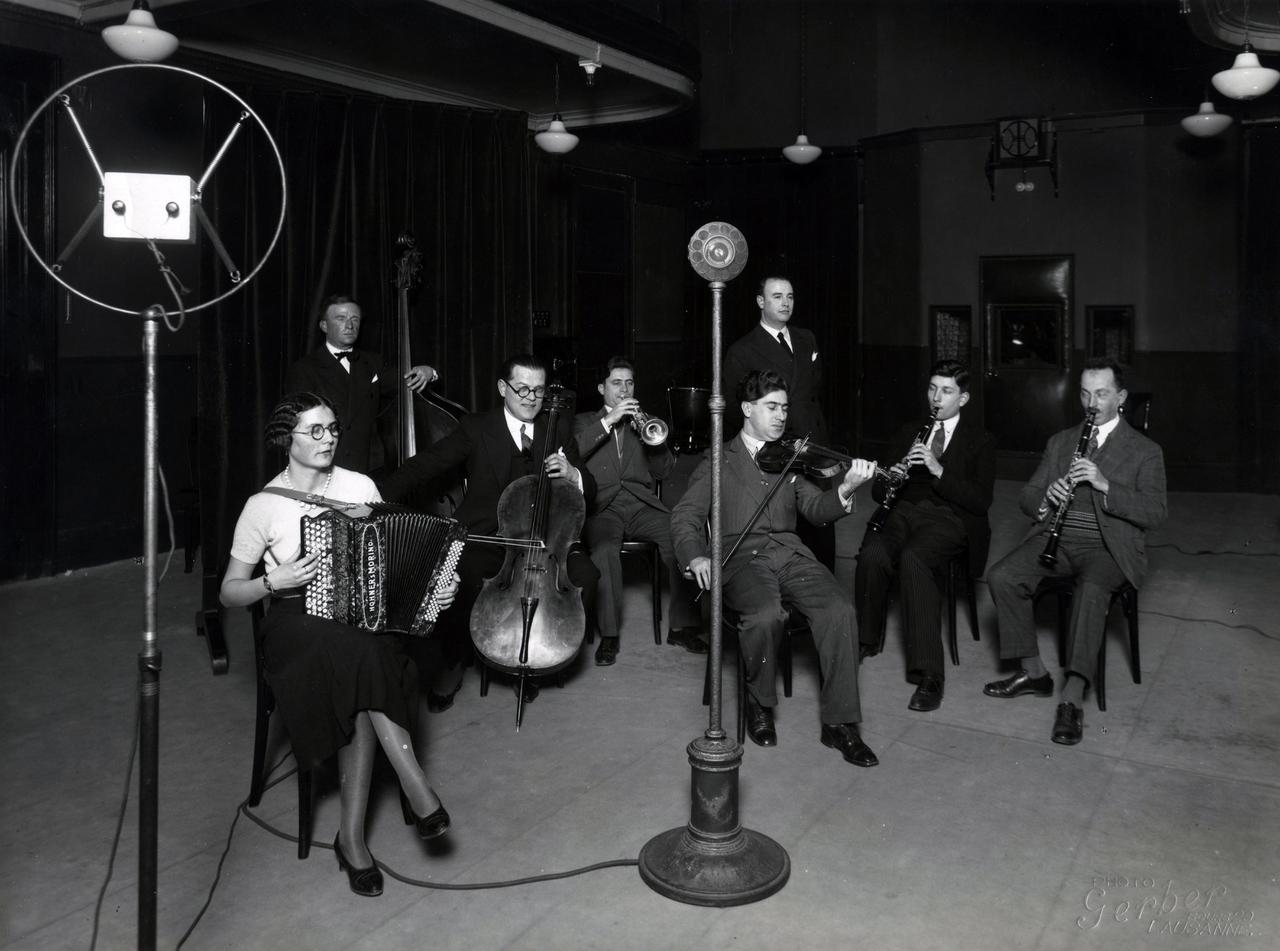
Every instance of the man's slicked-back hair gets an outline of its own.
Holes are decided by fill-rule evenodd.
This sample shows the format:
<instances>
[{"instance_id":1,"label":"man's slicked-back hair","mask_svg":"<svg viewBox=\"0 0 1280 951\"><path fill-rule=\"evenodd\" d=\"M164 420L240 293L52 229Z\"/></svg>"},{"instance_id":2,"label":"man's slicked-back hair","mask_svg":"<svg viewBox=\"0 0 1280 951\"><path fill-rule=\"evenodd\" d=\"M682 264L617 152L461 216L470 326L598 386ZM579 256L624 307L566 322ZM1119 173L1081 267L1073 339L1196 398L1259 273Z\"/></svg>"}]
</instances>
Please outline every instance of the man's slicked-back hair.
<instances>
[{"instance_id":1,"label":"man's slicked-back hair","mask_svg":"<svg viewBox=\"0 0 1280 951\"><path fill-rule=\"evenodd\" d=\"M961 392L969 393L970 373L967 365L959 361L948 359L943 359L935 362L930 370L930 377L938 376L946 378L953 378Z\"/></svg>"},{"instance_id":2,"label":"man's slicked-back hair","mask_svg":"<svg viewBox=\"0 0 1280 951\"><path fill-rule=\"evenodd\" d=\"M540 358L531 353L517 353L512 355L505 361L500 370L500 380L510 382L514 367L519 366L532 370L541 370L545 373L547 369L545 362Z\"/></svg>"},{"instance_id":3,"label":"man's slicked-back hair","mask_svg":"<svg viewBox=\"0 0 1280 951\"><path fill-rule=\"evenodd\" d=\"M324 396L310 392L300 392L287 395L278 403L269 416L264 428L265 443L270 447L285 450L289 447L293 432L301 415L309 410L322 406L328 408L337 415L333 406Z\"/></svg>"},{"instance_id":4,"label":"man's slicked-back hair","mask_svg":"<svg viewBox=\"0 0 1280 951\"><path fill-rule=\"evenodd\" d=\"M757 293L756 296L763 297L766 285L770 280L784 281L791 283L790 278L778 272L768 272L757 281L756 289Z\"/></svg>"},{"instance_id":5,"label":"man's slicked-back hair","mask_svg":"<svg viewBox=\"0 0 1280 951\"><path fill-rule=\"evenodd\" d=\"M1109 369L1113 372L1115 383L1117 390L1125 389L1125 383L1126 367L1116 359L1106 356L1094 356L1086 359L1082 365L1082 374L1086 371L1097 371Z\"/></svg>"},{"instance_id":6,"label":"man's slicked-back hair","mask_svg":"<svg viewBox=\"0 0 1280 951\"><path fill-rule=\"evenodd\" d=\"M634 366L630 360L623 356L619 355L614 355L608 360L603 369L599 383L603 384L609 380L615 370L622 369L631 371L634 377L635 370Z\"/></svg>"},{"instance_id":7,"label":"man's slicked-back hair","mask_svg":"<svg viewBox=\"0 0 1280 951\"><path fill-rule=\"evenodd\" d=\"M789 384L783 375L772 370L754 370L747 373L739 382L736 387L736 398L738 402L754 402L769 393L777 391L789 392Z\"/></svg>"}]
</instances>

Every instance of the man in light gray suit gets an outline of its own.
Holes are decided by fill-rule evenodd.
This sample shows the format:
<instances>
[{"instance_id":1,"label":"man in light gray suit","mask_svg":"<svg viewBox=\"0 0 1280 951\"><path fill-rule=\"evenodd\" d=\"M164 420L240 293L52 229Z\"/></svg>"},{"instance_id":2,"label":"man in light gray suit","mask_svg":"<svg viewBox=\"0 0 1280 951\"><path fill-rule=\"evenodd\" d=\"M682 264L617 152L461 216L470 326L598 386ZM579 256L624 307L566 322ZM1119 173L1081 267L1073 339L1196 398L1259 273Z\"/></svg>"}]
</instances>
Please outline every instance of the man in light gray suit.
<instances>
[{"instance_id":1,"label":"man in light gray suit","mask_svg":"<svg viewBox=\"0 0 1280 951\"><path fill-rule=\"evenodd\" d=\"M1081 375L1080 398L1083 408L1095 410L1096 435L1077 459L1083 427L1075 426L1051 436L1036 472L1020 493L1019 505L1034 521L1021 544L988 571L988 583L997 611L1001 659L1018 659L1022 668L1012 677L985 685L984 693L1001 699L1029 693L1051 697L1054 682L1039 656L1033 614L1033 597L1040 580L1048 575L1075 579L1067 666L1051 739L1056 743L1074 745L1082 739L1084 690L1092 683L1112 593L1127 581L1137 589L1146 575L1145 533L1159 526L1167 516L1165 469L1161 447L1128 425L1118 412L1127 399L1122 366L1106 357L1087 360ZM1041 563L1052 512L1067 504L1055 563L1051 567Z\"/></svg>"},{"instance_id":2,"label":"man in light gray suit","mask_svg":"<svg viewBox=\"0 0 1280 951\"><path fill-rule=\"evenodd\" d=\"M722 571L723 602L740 615L739 638L745 668L748 735L759 746L773 746L778 741L774 724L776 647L784 633L787 607L795 607L809 624L818 653L822 676L820 741L839 750L848 762L865 767L877 765L878 760L859 734L861 715L857 681L857 642L855 612L849 595L796 535L796 511L815 524L833 521L853 510L853 491L872 477L875 464L856 458L840 483L824 491L800 473L768 474L759 467L755 456L762 446L783 436L788 410L788 383L779 373L768 370L749 372L736 387L744 422L740 433L724 446L721 525L723 550L728 551L741 534L746 536ZM685 493L672 511L672 536L678 562L687 567L702 588L711 586L711 565L706 529L711 493L710 460L705 458L693 474ZM754 512L778 480L783 481L754 524L748 524Z\"/></svg>"}]
</instances>

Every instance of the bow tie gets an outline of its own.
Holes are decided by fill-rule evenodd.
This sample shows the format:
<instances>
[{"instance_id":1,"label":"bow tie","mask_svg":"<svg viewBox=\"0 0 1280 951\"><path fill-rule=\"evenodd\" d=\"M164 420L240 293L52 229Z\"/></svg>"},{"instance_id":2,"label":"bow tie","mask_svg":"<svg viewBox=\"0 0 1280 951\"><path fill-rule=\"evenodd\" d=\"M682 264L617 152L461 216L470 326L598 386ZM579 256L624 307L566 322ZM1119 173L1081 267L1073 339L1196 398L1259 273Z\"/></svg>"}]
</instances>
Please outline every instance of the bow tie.
<instances>
[{"instance_id":1,"label":"bow tie","mask_svg":"<svg viewBox=\"0 0 1280 951\"><path fill-rule=\"evenodd\" d=\"M334 356L340 361L345 360L349 362L353 351L349 350L345 350L343 351L338 351L334 352Z\"/></svg>"}]
</instances>

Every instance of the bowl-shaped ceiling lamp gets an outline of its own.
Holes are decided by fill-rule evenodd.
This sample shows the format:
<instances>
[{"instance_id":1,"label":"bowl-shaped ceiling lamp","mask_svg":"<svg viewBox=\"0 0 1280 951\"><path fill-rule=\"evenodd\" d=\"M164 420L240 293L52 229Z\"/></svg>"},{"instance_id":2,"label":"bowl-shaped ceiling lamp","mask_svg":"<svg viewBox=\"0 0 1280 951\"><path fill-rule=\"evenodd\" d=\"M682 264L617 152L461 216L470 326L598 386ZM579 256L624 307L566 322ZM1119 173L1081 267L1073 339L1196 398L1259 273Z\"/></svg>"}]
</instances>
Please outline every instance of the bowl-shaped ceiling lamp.
<instances>
[{"instance_id":1,"label":"bowl-shaped ceiling lamp","mask_svg":"<svg viewBox=\"0 0 1280 951\"><path fill-rule=\"evenodd\" d=\"M102 30L103 39L111 50L124 59L135 62L158 62L170 56L179 47L178 39L172 34L158 28L147 0L135 0L124 24L108 26Z\"/></svg>"}]
</instances>

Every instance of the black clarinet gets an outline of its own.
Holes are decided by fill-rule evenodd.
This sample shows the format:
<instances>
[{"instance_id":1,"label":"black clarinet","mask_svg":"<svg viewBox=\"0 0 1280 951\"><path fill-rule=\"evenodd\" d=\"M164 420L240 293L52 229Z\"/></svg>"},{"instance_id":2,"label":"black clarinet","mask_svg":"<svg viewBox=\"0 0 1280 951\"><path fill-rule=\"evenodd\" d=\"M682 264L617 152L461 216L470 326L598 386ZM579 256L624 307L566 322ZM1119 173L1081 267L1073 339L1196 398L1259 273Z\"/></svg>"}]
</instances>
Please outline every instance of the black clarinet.
<instances>
[{"instance_id":1,"label":"black clarinet","mask_svg":"<svg viewBox=\"0 0 1280 951\"><path fill-rule=\"evenodd\" d=\"M869 520L867 527L869 531L878 533L882 531L890 512L896 503L899 492L907 480L905 476L900 478L888 478L884 498L879 507ZM923 425L912 442L912 446L925 440L932 430L939 410L935 407L931 410L931 414L927 423ZM900 464L905 465L908 457L904 457Z\"/></svg>"},{"instance_id":2,"label":"black clarinet","mask_svg":"<svg viewBox=\"0 0 1280 951\"><path fill-rule=\"evenodd\" d=\"M1066 515L1074 498L1075 481L1070 479L1070 493L1067 498L1057 509L1051 522L1045 547L1039 558L1039 562L1046 567L1053 567L1056 563L1058 547ZM1089 442L1095 430L1094 422L1097 411L1094 407L1087 410L1080 438L1068 468L1068 474L1072 465L1086 454Z\"/></svg>"}]
</instances>

